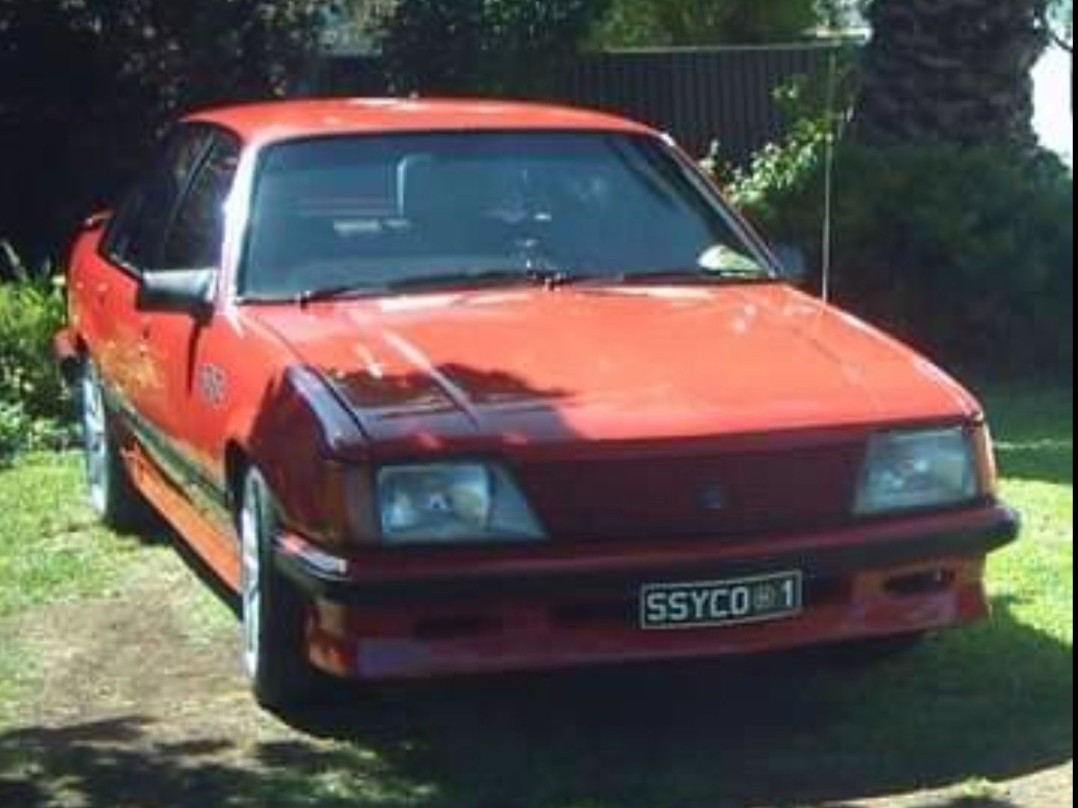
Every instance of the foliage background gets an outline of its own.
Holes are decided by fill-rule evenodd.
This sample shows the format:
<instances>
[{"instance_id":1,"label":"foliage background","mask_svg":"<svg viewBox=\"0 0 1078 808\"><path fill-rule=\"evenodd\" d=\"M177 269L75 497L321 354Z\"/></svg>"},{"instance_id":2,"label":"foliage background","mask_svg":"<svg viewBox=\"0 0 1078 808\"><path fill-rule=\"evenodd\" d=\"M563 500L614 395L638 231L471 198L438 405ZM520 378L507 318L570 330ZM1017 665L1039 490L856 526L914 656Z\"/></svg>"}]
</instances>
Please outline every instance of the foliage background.
<instances>
[{"instance_id":1,"label":"foliage background","mask_svg":"<svg viewBox=\"0 0 1078 808\"><path fill-rule=\"evenodd\" d=\"M844 127L860 90L856 55L847 54L839 60L836 114L826 113L826 76L807 77L777 91L791 121L789 137L762 150L747 170L729 170L720 178L735 203L775 241L800 246L815 267L821 267L826 144L836 135L833 226L833 290L839 304L884 327L951 369L983 378L1073 378L1073 173L1052 153L1030 149L1022 141L971 146L931 139L886 146L861 142Z\"/></svg>"},{"instance_id":2,"label":"foliage background","mask_svg":"<svg viewBox=\"0 0 1078 808\"><path fill-rule=\"evenodd\" d=\"M685 46L727 44L758 44L763 42L792 41L802 37L821 20L817 0L647 0L614 0L610 13L603 21L596 35L597 44L610 47L659 46Z\"/></svg>"},{"instance_id":3,"label":"foliage background","mask_svg":"<svg viewBox=\"0 0 1078 808\"><path fill-rule=\"evenodd\" d=\"M55 447L66 441L66 430L62 425L69 414L69 395L51 358L52 339L65 319L65 305L61 287L52 276L51 266L47 264L34 271L27 267L8 244L0 242L0 250L17 275L16 281L0 285L0 463L18 451Z\"/></svg>"},{"instance_id":4,"label":"foliage background","mask_svg":"<svg viewBox=\"0 0 1078 808\"><path fill-rule=\"evenodd\" d=\"M546 73L577 52L579 46L606 12L610 0L400 0L381 35L381 49L396 92L404 95L418 90L426 94L475 94L522 93L541 84Z\"/></svg>"},{"instance_id":5,"label":"foliage background","mask_svg":"<svg viewBox=\"0 0 1078 808\"><path fill-rule=\"evenodd\" d=\"M298 75L314 50L325 0L147 0L0 0L0 176L0 237L12 240L35 261L60 252L75 223L95 207L113 198L144 158L147 147L166 123L190 108L225 101L271 97L284 91L289 79Z\"/></svg>"}]
</instances>

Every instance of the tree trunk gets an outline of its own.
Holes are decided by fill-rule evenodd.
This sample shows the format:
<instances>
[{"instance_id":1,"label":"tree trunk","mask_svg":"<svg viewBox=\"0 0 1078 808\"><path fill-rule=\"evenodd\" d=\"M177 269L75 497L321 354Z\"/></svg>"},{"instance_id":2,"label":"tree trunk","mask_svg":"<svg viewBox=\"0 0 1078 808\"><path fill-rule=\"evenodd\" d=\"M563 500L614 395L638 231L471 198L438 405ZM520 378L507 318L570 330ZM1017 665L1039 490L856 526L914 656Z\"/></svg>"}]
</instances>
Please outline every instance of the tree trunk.
<instances>
[{"instance_id":1,"label":"tree trunk","mask_svg":"<svg viewBox=\"0 0 1078 808\"><path fill-rule=\"evenodd\" d=\"M866 51L863 88L855 123L858 138L871 145L883 146L922 142L942 142L961 145L995 145L1034 148L1037 140L1033 130L1033 84L1031 71L1047 44L1047 33L1041 23L1046 0L874 0L868 13L874 36Z\"/></svg>"}]
</instances>

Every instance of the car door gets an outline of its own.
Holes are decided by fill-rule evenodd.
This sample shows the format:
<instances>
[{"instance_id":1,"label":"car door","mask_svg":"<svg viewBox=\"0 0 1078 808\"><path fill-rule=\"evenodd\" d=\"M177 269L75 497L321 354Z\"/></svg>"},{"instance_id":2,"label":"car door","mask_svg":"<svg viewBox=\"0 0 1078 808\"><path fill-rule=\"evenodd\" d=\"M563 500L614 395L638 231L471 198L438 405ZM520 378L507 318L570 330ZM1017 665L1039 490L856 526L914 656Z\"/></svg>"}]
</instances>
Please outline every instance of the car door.
<instances>
[{"instance_id":1,"label":"car door","mask_svg":"<svg viewBox=\"0 0 1078 808\"><path fill-rule=\"evenodd\" d=\"M149 427L157 431L159 459L202 513L223 528L228 527L228 515L225 510L222 459L231 362L235 355L235 333L213 309L202 314L181 311L145 310L140 314L143 323L142 350L148 369L158 384L152 395L146 395L138 405ZM221 271L227 200L234 183L242 147L237 137L223 130L212 130L206 150L178 202L165 233L154 274L200 270Z\"/></svg>"}]
</instances>

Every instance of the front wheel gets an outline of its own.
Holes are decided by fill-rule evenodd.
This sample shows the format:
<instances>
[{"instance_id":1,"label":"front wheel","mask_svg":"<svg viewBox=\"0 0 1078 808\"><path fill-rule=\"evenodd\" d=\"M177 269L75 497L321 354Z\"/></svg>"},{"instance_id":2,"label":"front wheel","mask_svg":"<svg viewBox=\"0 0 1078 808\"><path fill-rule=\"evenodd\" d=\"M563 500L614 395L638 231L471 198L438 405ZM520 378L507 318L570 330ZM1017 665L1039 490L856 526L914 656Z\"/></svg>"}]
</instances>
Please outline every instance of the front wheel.
<instances>
[{"instance_id":1,"label":"front wheel","mask_svg":"<svg viewBox=\"0 0 1078 808\"><path fill-rule=\"evenodd\" d=\"M311 699L318 680L307 658L304 625L304 603L290 584L274 567L274 549L279 530L279 519L272 495L264 478L256 469L250 469L245 478L237 521L239 530L242 556L241 583L244 667L258 702L267 709L276 710L297 706Z\"/></svg>"}]
</instances>

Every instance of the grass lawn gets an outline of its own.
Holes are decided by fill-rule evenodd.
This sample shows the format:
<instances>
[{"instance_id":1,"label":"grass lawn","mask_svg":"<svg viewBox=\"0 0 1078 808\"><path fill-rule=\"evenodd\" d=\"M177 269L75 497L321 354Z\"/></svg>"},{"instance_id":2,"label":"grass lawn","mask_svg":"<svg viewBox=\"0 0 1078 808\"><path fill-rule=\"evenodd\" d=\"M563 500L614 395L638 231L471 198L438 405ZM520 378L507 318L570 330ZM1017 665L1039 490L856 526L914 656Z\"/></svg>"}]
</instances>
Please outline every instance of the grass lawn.
<instances>
[{"instance_id":1,"label":"grass lawn","mask_svg":"<svg viewBox=\"0 0 1078 808\"><path fill-rule=\"evenodd\" d=\"M823 805L947 786L983 805L1007 806L996 783L1068 763L1073 756L1073 396L1069 388L1032 391L991 391L985 395L1000 446L1005 498L1023 512L1027 526L1021 543L993 558L990 573L995 618L972 629L936 637L908 656L872 669L841 669L805 654L719 666L712 664L447 683L343 695L332 707L284 724L253 709L235 670L235 618L184 566L168 543L118 537L98 529L81 501L79 464L73 456L28 457L0 477L0 804L178 805L180 792L211 805L357 805L363 808L704 808L726 805ZM55 627L60 619L91 627L100 649L80 649L87 637Z\"/></svg>"}]
</instances>

